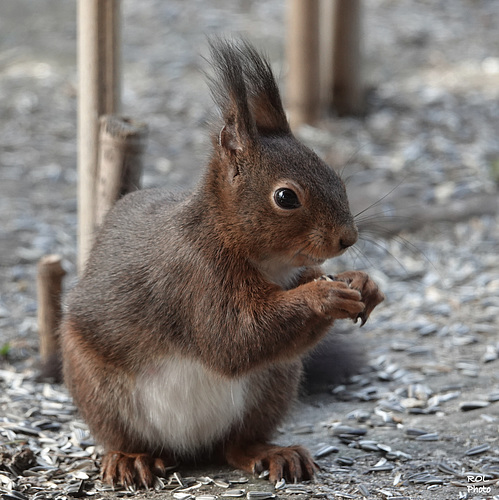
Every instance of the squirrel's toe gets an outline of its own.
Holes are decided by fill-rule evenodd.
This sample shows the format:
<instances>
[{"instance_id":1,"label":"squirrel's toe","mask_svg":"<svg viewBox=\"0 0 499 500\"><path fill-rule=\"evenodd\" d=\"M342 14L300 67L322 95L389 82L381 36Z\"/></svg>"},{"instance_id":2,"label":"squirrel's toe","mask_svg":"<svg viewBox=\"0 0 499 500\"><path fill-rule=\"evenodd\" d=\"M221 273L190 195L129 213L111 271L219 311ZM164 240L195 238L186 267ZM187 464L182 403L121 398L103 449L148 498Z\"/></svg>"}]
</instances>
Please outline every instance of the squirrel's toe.
<instances>
[{"instance_id":1,"label":"squirrel's toe","mask_svg":"<svg viewBox=\"0 0 499 500\"><path fill-rule=\"evenodd\" d=\"M137 454L118 452L109 452L103 457L102 464L102 473L103 481L115 485L122 485L126 487L134 485L140 487L148 488L153 487L156 480L156 476L163 474L168 467L162 458L154 458L147 454Z\"/></svg>"}]
</instances>

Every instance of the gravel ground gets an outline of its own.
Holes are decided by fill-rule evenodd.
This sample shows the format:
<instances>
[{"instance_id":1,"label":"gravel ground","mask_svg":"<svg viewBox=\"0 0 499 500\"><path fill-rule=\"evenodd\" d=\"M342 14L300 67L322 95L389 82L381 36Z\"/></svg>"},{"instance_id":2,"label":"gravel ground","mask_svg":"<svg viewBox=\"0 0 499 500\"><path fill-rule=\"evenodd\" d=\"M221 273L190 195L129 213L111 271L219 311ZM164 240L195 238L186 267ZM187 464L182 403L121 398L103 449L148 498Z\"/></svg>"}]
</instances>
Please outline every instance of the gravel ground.
<instances>
[{"instance_id":1,"label":"gravel ground","mask_svg":"<svg viewBox=\"0 0 499 500\"><path fill-rule=\"evenodd\" d=\"M497 187L499 180L499 3L493 0L417 1L370 0L366 5L365 28L366 78L369 88L366 119L325 117L317 128L303 127L298 134L347 177L354 213L377 203L359 218L364 237L355 250L331 264L331 272L353 267L369 270L388 297L363 329L349 334L351 342L365 346L367 362L360 374L328 393L304 398L278 436L279 442L305 442L318 457L322 470L314 484L277 490L261 479L238 484L239 473L226 469L183 470L147 496L170 499L172 487L202 485L189 493L227 495L227 489L208 481L205 476L234 481L229 490L274 492L281 498L488 498L499 497L499 412L498 339L499 315L499 241ZM75 3L62 0L3 0L0 6L0 380L0 492L8 499L38 498L146 496L142 493L106 491L97 479L96 449L62 386L36 383L36 261L46 253L62 253L70 287L75 275L76 187L76 132ZM192 187L207 155L206 121L209 117L208 94L200 69L205 68L206 34L241 32L268 52L278 72L283 75L284 1L269 0L124 1L124 70L123 111L148 123L150 130L144 186L167 185L173 190ZM474 488L471 476L484 476L485 483Z\"/></svg>"}]
</instances>

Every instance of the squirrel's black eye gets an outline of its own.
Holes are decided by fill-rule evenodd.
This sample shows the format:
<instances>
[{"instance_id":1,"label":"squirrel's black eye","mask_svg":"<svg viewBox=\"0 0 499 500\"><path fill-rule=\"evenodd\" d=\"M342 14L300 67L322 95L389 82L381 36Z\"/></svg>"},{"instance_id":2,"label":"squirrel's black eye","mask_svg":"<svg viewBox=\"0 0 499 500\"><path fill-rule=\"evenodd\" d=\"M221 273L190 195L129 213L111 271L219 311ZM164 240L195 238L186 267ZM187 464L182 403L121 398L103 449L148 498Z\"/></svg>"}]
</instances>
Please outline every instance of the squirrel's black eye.
<instances>
[{"instance_id":1,"label":"squirrel's black eye","mask_svg":"<svg viewBox=\"0 0 499 500\"><path fill-rule=\"evenodd\" d=\"M289 210L299 208L301 205L300 201L296 193L292 190L288 188L278 188L274 193L274 200L278 207Z\"/></svg>"}]
</instances>

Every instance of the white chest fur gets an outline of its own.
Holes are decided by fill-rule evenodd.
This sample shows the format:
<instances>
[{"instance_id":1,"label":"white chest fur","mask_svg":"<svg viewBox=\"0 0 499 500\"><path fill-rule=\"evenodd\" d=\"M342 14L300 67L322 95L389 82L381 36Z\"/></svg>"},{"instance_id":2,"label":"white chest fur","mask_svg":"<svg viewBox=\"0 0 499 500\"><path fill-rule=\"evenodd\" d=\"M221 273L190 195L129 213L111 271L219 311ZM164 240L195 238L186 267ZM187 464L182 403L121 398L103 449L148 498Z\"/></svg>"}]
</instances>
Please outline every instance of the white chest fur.
<instances>
[{"instance_id":1,"label":"white chest fur","mask_svg":"<svg viewBox=\"0 0 499 500\"><path fill-rule=\"evenodd\" d=\"M134 394L134 402L139 418L129 422L142 437L153 447L168 449L177 454L190 456L199 450L210 446L242 418L245 409L248 382L245 378L228 380L208 370L198 362L184 358L170 357L152 366L138 377Z\"/></svg>"},{"instance_id":2,"label":"white chest fur","mask_svg":"<svg viewBox=\"0 0 499 500\"><path fill-rule=\"evenodd\" d=\"M267 259L254 264L267 279L285 289L289 289L300 274L304 268L291 266L287 260L271 259Z\"/></svg>"}]
</instances>

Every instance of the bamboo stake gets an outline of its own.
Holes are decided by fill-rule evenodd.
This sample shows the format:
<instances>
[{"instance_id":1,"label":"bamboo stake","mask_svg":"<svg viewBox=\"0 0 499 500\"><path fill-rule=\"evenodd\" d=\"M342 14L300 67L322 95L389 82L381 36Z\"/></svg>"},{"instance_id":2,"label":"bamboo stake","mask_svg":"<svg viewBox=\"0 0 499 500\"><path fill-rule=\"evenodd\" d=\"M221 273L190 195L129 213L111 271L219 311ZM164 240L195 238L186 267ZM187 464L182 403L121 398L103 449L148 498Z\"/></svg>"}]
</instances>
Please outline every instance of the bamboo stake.
<instances>
[{"instance_id":1,"label":"bamboo stake","mask_svg":"<svg viewBox=\"0 0 499 500\"><path fill-rule=\"evenodd\" d=\"M66 273L61 264L61 256L57 255L46 255L39 260L37 281L38 311L37 315L40 346L40 352L42 363L46 363L51 359L55 358L59 348L57 333L61 317L61 304L62 282L63 278Z\"/></svg>"},{"instance_id":2,"label":"bamboo stake","mask_svg":"<svg viewBox=\"0 0 499 500\"><path fill-rule=\"evenodd\" d=\"M144 149L148 130L146 124L116 117L116 116L105 115L100 118L99 161L96 207L96 227L101 224L106 213L118 199L125 194L140 188L142 169L142 161L141 156Z\"/></svg>"},{"instance_id":3,"label":"bamboo stake","mask_svg":"<svg viewBox=\"0 0 499 500\"><path fill-rule=\"evenodd\" d=\"M362 79L361 34L361 21L362 9L361 0L336 0L336 8L334 14L333 66L333 92L332 101L335 109L339 115L354 114L362 114L364 110L364 87Z\"/></svg>"},{"instance_id":4,"label":"bamboo stake","mask_svg":"<svg viewBox=\"0 0 499 500\"><path fill-rule=\"evenodd\" d=\"M99 69L101 81L101 105L100 103L101 114L116 114L120 113L121 104L121 25L120 21L121 9L121 0L99 0L99 33L101 52L99 59L100 68Z\"/></svg>"},{"instance_id":5,"label":"bamboo stake","mask_svg":"<svg viewBox=\"0 0 499 500\"><path fill-rule=\"evenodd\" d=\"M333 88L334 83L333 66L334 30L335 21L334 23L336 8L335 0L320 0L320 10L319 31L320 37L319 41L320 81L320 97L321 101L320 105L321 109L329 110L332 106Z\"/></svg>"},{"instance_id":6,"label":"bamboo stake","mask_svg":"<svg viewBox=\"0 0 499 500\"><path fill-rule=\"evenodd\" d=\"M290 122L292 129L304 123L312 123L318 119L320 98L319 57L319 0L288 0L288 26L287 49L289 69L287 95Z\"/></svg>"},{"instance_id":7,"label":"bamboo stake","mask_svg":"<svg viewBox=\"0 0 499 500\"><path fill-rule=\"evenodd\" d=\"M95 221L95 194L98 156L98 120L100 115L119 112L120 89L119 68L120 51L118 51L120 0L78 0L78 58L79 80L78 124L78 270L82 272L93 240Z\"/></svg>"}]
</instances>

